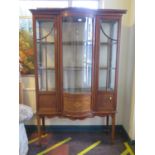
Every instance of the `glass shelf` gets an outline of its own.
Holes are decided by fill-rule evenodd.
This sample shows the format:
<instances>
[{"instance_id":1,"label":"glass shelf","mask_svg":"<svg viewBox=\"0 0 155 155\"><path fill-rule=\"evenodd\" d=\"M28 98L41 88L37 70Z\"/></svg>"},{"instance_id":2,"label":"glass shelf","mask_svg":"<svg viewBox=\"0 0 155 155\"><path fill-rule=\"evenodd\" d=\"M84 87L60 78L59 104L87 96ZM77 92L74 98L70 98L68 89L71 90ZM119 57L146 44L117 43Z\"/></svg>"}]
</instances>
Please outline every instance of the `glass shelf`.
<instances>
[{"instance_id":1,"label":"glass shelf","mask_svg":"<svg viewBox=\"0 0 155 155\"><path fill-rule=\"evenodd\" d=\"M91 88L69 88L65 89L64 87L64 91L66 92L73 93L79 93L90 92L91 90Z\"/></svg>"},{"instance_id":2,"label":"glass shelf","mask_svg":"<svg viewBox=\"0 0 155 155\"><path fill-rule=\"evenodd\" d=\"M37 41L37 44L47 45L48 44L54 45L55 43L56 42L52 42L48 41L47 42L43 41Z\"/></svg>"},{"instance_id":3,"label":"glass shelf","mask_svg":"<svg viewBox=\"0 0 155 155\"><path fill-rule=\"evenodd\" d=\"M66 66L68 67L64 67L64 70L71 70L75 71L82 70L86 70L91 69L92 66L82 67L77 67L73 66L75 67L71 66Z\"/></svg>"},{"instance_id":4,"label":"glass shelf","mask_svg":"<svg viewBox=\"0 0 155 155\"><path fill-rule=\"evenodd\" d=\"M51 88L49 89L48 90L48 91L55 91L56 90ZM42 89L44 88L40 89L40 91L47 91L47 90L48 89Z\"/></svg>"},{"instance_id":5,"label":"glass shelf","mask_svg":"<svg viewBox=\"0 0 155 155\"><path fill-rule=\"evenodd\" d=\"M113 91L115 89L111 88L101 87L100 86L99 91Z\"/></svg>"},{"instance_id":6,"label":"glass shelf","mask_svg":"<svg viewBox=\"0 0 155 155\"><path fill-rule=\"evenodd\" d=\"M113 68L103 67L99 67L100 70L115 70L117 68Z\"/></svg>"},{"instance_id":7,"label":"glass shelf","mask_svg":"<svg viewBox=\"0 0 155 155\"><path fill-rule=\"evenodd\" d=\"M110 45L117 44L117 42L110 41L112 42L100 42L100 45Z\"/></svg>"},{"instance_id":8,"label":"glass shelf","mask_svg":"<svg viewBox=\"0 0 155 155\"><path fill-rule=\"evenodd\" d=\"M53 67L38 67L38 69L43 70L55 70L55 68Z\"/></svg>"},{"instance_id":9,"label":"glass shelf","mask_svg":"<svg viewBox=\"0 0 155 155\"><path fill-rule=\"evenodd\" d=\"M73 45L71 46L79 45L83 45L92 46L92 41L78 41L74 40L76 41L66 41L61 43L64 45Z\"/></svg>"},{"instance_id":10,"label":"glass shelf","mask_svg":"<svg viewBox=\"0 0 155 155\"><path fill-rule=\"evenodd\" d=\"M66 42L62 42L63 45L75 46L76 45L83 45L92 46L92 41L69 41L71 42L67 41ZM116 42L101 42L100 45L104 45L107 46L105 45L118 44Z\"/></svg>"}]
</instances>

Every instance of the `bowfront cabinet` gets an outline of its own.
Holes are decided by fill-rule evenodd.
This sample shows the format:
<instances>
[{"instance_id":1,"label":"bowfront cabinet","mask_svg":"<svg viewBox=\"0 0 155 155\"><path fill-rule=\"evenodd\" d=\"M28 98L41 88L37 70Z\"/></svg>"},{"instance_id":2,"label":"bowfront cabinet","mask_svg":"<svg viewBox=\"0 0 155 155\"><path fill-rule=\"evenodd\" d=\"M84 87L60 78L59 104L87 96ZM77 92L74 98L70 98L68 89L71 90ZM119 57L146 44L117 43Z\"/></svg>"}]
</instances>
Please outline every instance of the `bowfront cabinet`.
<instances>
[{"instance_id":1,"label":"bowfront cabinet","mask_svg":"<svg viewBox=\"0 0 155 155\"><path fill-rule=\"evenodd\" d=\"M110 115L112 118L112 140L114 140L115 118L117 99L118 68L120 39L121 17L127 11L123 10L96 10L72 8L66 8L64 9L39 9L31 10L33 17L34 50L35 54L35 70L36 92L38 127L39 135L41 135L40 125L42 120L43 126L45 123L44 117L55 117L53 116L67 117L73 119L82 119L95 116L106 116L108 125Z\"/></svg>"}]
</instances>

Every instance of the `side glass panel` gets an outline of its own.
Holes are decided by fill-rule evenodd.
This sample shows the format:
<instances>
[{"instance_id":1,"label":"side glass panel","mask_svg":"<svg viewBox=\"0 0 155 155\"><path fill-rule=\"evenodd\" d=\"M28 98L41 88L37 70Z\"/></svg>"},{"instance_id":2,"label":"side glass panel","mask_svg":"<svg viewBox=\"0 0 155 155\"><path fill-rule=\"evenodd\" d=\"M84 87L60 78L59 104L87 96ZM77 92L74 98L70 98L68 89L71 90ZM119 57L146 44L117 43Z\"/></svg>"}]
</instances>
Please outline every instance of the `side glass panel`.
<instances>
[{"instance_id":1,"label":"side glass panel","mask_svg":"<svg viewBox=\"0 0 155 155\"><path fill-rule=\"evenodd\" d=\"M118 22L116 21L102 20L101 18L99 25L100 23L100 35L99 52L99 80L99 87L98 85L99 90L114 90L115 84L115 77L116 61L117 43L118 24Z\"/></svg>"},{"instance_id":2,"label":"side glass panel","mask_svg":"<svg viewBox=\"0 0 155 155\"><path fill-rule=\"evenodd\" d=\"M51 91L55 90L55 51L54 42L55 44L54 37L54 20L52 19L48 20L40 19L36 21L36 35L37 43L36 41L37 46L37 50L38 70L38 77L39 91Z\"/></svg>"},{"instance_id":3,"label":"side glass panel","mask_svg":"<svg viewBox=\"0 0 155 155\"><path fill-rule=\"evenodd\" d=\"M70 16L68 17L63 17L62 22L62 37L63 57L63 86L64 92L76 93L83 92L90 92L91 90L91 77L92 71L91 73L92 67L92 31L93 19L89 17L84 17Z\"/></svg>"}]
</instances>

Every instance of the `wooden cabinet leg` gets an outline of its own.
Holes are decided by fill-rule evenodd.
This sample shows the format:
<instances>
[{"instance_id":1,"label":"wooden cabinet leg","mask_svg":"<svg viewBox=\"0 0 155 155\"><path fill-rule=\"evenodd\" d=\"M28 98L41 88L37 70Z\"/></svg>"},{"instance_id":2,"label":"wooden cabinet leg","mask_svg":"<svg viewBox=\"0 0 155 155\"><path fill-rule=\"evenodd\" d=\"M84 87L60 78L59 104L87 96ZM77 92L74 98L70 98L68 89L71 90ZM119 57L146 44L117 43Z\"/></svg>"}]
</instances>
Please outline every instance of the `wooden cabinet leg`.
<instances>
[{"instance_id":1,"label":"wooden cabinet leg","mask_svg":"<svg viewBox=\"0 0 155 155\"><path fill-rule=\"evenodd\" d=\"M112 144L114 144L115 136L115 114L113 114L111 115L112 119L112 131L111 135L112 137L111 136Z\"/></svg>"},{"instance_id":2,"label":"wooden cabinet leg","mask_svg":"<svg viewBox=\"0 0 155 155\"><path fill-rule=\"evenodd\" d=\"M106 116L106 133L108 134L110 129L109 128L109 116Z\"/></svg>"},{"instance_id":3,"label":"wooden cabinet leg","mask_svg":"<svg viewBox=\"0 0 155 155\"><path fill-rule=\"evenodd\" d=\"M41 144L41 125L40 116L37 116L37 123L38 137L38 143L40 147Z\"/></svg>"},{"instance_id":4,"label":"wooden cabinet leg","mask_svg":"<svg viewBox=\"0 0 155 155\"><path fill-rule=\"evenodd\" d=\"M47 133L45 131L45 117L43 115L42 120L43 132L43 134Z\"/></svg>"},{"instance_id":5,"label":"wooden cabinet leg","mask_svg":"<svg viewBox=\"0 0 155 155\"><path fill-rule=\"evenodd\" d=\"M109 126L109 116L106 116L106 125Z\"/></svg>"}]
</instances>

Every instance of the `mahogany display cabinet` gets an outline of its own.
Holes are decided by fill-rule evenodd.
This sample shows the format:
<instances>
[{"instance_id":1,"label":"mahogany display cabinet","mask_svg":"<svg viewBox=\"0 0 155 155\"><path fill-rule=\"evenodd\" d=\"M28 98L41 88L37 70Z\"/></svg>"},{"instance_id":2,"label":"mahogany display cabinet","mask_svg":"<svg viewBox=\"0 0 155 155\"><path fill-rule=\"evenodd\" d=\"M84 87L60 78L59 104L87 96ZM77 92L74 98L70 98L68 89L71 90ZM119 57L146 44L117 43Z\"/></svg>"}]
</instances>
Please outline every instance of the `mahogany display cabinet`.
<instances>
[{"instance_id":1,"label":"mahogany display cabinet","mask_svg":"<svg viewBox=\"0 0 155 155\"><path fill-rule=\"evenodd\" d=\"M37 116L38 130L39 137L41 138L41 124L45 126L45 117L53 117L57 116L62 117L67 117L71 119L84 119L90 117L97 116L106 117L108 125L110 115L112 119L112 142L114 142L115 128L115 120L117 100L118 71L120 42L121 22L122 15L127 12L125 10L119 10L103 9L95 10L80 8L44 9L34 9L30 10L33 15L33 35L34 41L35 63L35 73L36 95Z\"/></svg>"}]
</instances>

